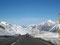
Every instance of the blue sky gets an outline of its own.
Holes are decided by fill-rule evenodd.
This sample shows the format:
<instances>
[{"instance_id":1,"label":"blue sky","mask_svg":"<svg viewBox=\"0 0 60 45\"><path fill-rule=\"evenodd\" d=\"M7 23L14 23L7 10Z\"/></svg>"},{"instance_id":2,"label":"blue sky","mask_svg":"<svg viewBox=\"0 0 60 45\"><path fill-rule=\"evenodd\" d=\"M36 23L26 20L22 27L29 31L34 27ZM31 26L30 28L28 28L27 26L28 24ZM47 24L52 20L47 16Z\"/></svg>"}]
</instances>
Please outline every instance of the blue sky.
<instances>
[{"instance_id":1,"label":"blue sky","mask_svg":"<svg viewBox=\"0 0 60 45\"><path fill-rule=\"evenodd\" d=\"M35 24L39 24L44 21L47 20L52 19L50 20L57 21L58 21L58 14L60 11L60 0L0 0L0 21L4 21L10 23L11 24L24 25Z\"/></svg>"}]
</instances>

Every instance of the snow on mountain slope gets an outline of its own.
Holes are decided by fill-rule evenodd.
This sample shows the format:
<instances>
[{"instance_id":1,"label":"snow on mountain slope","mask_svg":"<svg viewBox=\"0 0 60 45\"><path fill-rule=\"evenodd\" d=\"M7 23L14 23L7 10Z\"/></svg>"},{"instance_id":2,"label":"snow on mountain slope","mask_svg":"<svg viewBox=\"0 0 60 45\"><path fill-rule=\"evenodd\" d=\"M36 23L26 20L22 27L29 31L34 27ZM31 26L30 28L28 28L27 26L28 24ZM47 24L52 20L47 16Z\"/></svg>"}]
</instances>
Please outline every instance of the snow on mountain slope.
<instances>
[{"instance_id":1,"label":"snow on mountain slope","mask_svg":"<svg viewBox=\"0 0 60 45\"><path fill-rule=\"evenodd\" d=\"M53 42L51 43L57 44L58 39L59 41L58 36L59 38L58 33L54 33L45 31L41 31L40 34L39 34L33 37L37 38L41 38L48 41Z\"/></svg>"},{"instance_id":2,"label":"snow on mountain slope","mask_svg":"<svg viewBox=\"0 0 60 45\"><path fill-rule=\"evenodd\" d=\"M0 26L2 26L0 27L0 35L2 35L2 33L1 32L3 32L3 33L5 35L5 34L9 34L9 35L18 35L21 34L22 35L26 34L27 33L31 34L31 35L37 35L40 34L41 31L48 31L48 32L58 32L58 23L54 22L50 20L48 20L40 24L32 24L28 26L25 29L24 27L18 25L12 25L12 24L9 24L5 22L0 22ZM2 28L4 27L5 29ZM57 24L57 25L56 24ZM56 26L55 25L56 25ZM51 31L50 31L51 30Z\"/></svg>"},{"instance_id":3,"label":"snow on mountain slope","mask_svg":"<svg viewBox=\"0 0 60 45\"><path fill-rule=\"evenodd\" d=\"M0 35L3 35L1 34L5 35L9 35L7 34L12 35L17 34L11 29L11 25L5 22L0 22L0 26L4 27L6 29L4 29L0 27ZM2 31L2 34L1 33Z\"/></svg>"},{"instance_id":4,"label":"snow on mountain slope","mask_svg":"<svg viewBox=\"0 0 60 45\"><path fill-rule=\"evenodd\" d=\"M9 36L14 35L26 35L24 34L29 33L31 32L27 29L22 27L23 26L9 24L5 22L0 22L0 36L3 35L11 35Z\"/></svg>"},{"instance_id":5,"label":"snow on mountain slope","mask_svg":"<svg viewBox=\"0 0 60 45\"><path fill-rule=\"evenodd\" d=\"M3 29L0 29L0 36L11 35Z\"/></svg>"},{"instance_id":6,"label":"snow on mountain slope","mask_svg":"<svg viewBox=\"0 0 60 45\"><path fill-rule=\"evenodd\" d=\"M51 32L58 32L58 24L57 23L50 20L48 20L44 22L39 24L31 24L31 25L27 26L27 29L32 30L35 29L40 31L50 31L51 28ZM55 25L57 25L55 26ZM53 28L53 29L52 29ZM53 31L52 31L53 30Z\"/></svg>"},{"instance_id":7,"label":"snow on mountain slope","mask_svg":"<svg viewBox=\"0 0 60 45\"><path fill-rule=\"evenodd\" d=\"M31 32L27 29L22 27L23 26L13 25L11 28L18 34L25 35L26 33L30 33Z\"/></svg>"}]
</instances>

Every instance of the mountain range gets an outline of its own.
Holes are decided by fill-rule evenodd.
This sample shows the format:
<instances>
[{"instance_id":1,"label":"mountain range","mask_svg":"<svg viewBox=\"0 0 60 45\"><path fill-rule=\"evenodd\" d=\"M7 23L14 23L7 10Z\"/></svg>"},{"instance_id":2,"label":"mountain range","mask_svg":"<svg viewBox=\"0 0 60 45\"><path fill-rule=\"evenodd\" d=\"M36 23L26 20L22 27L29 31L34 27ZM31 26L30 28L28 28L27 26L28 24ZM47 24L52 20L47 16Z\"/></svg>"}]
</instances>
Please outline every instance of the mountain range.
<instances>
[{"instance_id":1,"label":"mountain range","mask_svg":"<svg viewBox=\"0 0 60 45\"><path fill-rule=\"evenodd\" d=\"M45 21L39 24L33 24L29 25L26 27L21 26L17 25L9 24L5 22L0 22L0 36L3 35L24 35L28 33L29 34L34 34L32 35L39 34L40 34L41 30L42 31L54 32L57 33L58 31L58 22L54 22L50 20L46 20L48 21Z\"/></svg>"}]
</instances>

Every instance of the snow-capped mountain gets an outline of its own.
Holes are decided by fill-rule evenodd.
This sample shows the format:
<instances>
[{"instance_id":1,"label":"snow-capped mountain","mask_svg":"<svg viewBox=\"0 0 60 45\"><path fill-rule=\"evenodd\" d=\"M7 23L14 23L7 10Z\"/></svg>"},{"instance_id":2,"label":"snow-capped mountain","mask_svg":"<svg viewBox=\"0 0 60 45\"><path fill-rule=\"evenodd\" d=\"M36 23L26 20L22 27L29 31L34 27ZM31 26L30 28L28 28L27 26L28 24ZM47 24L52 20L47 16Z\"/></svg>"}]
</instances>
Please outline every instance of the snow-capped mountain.
<instances>
[{"instance_id":1,"label":"snow-capped mountain","mask_svg":"<svg viewBox=\"0 0 60 45\"><path fill-rule=\"evenodd\" d=\"M22 26L9 24L5 22L0 22L0 36L5 35L23 35L29 32L30 34L30 31L25 28L22 27Z\"/></svg>"},{"instance_id":2,"label":"snow-capped mountain","mask_svg":"<svg viewBox=\"0 0 60 45\"><path fill-rule=\"evenodd\" d=\"M33 29L41 31L47 31L54 32L58 32L58 23L56 22L50 21L52 20L48 20L40 24L32 24L28 26L27 25L27 29L33 30Z\"/></svg>"},{"instance_id":3,"label":"snow-capped mountain","mask_svg":"<svg viewBox=\"0 0 60 45\"><path fill-rule=\"evenodd\" d=\"M50 20L48 20L44 22L39 24L32 24L24 28L24 27L17 25L7 24L9 23L4 22L0 22L0 35L3 35L1 34L6 35L20 35L18 34L23 35L27 33L33 35L41 34L39 33L42 31L54 32L58 32L58 23L54 22Z\"/></svg>"}]
</instances>

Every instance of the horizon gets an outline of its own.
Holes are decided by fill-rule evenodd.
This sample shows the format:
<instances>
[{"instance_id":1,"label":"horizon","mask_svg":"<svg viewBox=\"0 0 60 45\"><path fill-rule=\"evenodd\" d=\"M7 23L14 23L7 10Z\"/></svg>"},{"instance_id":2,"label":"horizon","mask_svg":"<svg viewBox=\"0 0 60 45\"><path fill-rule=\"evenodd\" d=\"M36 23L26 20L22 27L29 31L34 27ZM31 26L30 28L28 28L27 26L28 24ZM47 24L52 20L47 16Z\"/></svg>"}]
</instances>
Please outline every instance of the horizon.
<instances>
[{"instance_id":1,"label":"horizon","mask_svg":"<svg viewBox=\"0 0 60 45\"><path fill-rule=\"evenodd\" d=\"M59 21L55 21L48 19L50 20L46 20L40 23L38 24L40 24L47 21L52 22L57 22ZM27 26L32 25L34 24L30 24L28 25L18 25L20 26ZM1 21L0 22L5 23L12 24L11 23L6 22L2 21ZM11 25L17 25L19 24L13 24Z\"/></svg>"},{"instance_id":2,"label":"horizon","mask_svg":"<svg viewBox=\"0 0 60 45\"><path fill-rule=\"evenodd\" d=\"M58 15L60 12L60 5L59 7L60 3L60 0L44 0L46 1L42 0L0 0L0 21L7 22L10 24L15 24L24 26L22 25L26 26L24 25L35 24L39 24L44 21L49 20L58 21L59 19L59 15Z\"/></svg>"}]
</instances>

